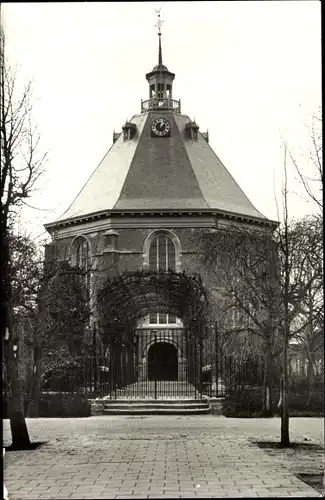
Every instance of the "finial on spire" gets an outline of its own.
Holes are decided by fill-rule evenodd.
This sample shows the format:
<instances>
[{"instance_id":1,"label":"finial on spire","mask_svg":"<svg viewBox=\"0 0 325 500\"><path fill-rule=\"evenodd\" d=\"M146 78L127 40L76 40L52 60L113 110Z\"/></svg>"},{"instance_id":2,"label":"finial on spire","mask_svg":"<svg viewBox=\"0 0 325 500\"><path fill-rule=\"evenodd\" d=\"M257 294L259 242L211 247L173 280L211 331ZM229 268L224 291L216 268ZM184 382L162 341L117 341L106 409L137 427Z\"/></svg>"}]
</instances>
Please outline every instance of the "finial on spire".
<instances>
[{"instance_id":1,"label":"finial on spire","mask_svg":"<svg viewBox=\"0 0 325 500\"><path fill-rule=\"evenodd\" d=\"M158 27L159 45L158 60L158 64L161 65L162 65L162 57L161 38L161 26L164 21L163 20L162 21L160 16L161 8L160 9L156 9L155 13L156 12L158 16L158 20L156 25L154 26L157 27Z\"/></svg>"}]
</instances>

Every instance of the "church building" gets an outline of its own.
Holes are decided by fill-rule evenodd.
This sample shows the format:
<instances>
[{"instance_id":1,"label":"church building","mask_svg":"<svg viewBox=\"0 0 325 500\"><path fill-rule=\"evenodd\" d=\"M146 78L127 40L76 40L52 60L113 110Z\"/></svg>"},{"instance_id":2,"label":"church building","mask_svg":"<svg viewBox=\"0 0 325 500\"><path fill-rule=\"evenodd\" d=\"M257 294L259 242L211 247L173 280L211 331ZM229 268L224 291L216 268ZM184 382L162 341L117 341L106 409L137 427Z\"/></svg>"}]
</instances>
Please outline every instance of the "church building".
<instances>
[{"instance_id":1,"label":"church building","mask_svg":"<svg viewBox=\"0 0 325 500\"><path fill-rule=\"evenodd\" d=\"M48 223L45 227L50 234L57 253L57 259L90 271L87 284L90 288L90 302L108 276L117 276L142 270L191 274L196 271L195 250L191 244L193 233L196 229L211 231L217 222L226 225L233 222L264 226L273 225L252 204L210 146L208 132L200 132L199 125L181 108L181 100L174 97L173 86L175 75L163 63L160 26L159 29L158 62L145 76L148 83L148 96L139 103L139 111L123 125L121 132L114 132L111 147L65 213L54 222ZM188 375L190 354L185 333L183 320L172 311L154 308L138 321L136 333L136 351L128 351L123 358L125 366L132 364L133 375L119 381L119 387L141 382L154 381L172 381L185 384L190 381ZM91 322L97 321L95 304Z\"/></svg>"}]
</instances>

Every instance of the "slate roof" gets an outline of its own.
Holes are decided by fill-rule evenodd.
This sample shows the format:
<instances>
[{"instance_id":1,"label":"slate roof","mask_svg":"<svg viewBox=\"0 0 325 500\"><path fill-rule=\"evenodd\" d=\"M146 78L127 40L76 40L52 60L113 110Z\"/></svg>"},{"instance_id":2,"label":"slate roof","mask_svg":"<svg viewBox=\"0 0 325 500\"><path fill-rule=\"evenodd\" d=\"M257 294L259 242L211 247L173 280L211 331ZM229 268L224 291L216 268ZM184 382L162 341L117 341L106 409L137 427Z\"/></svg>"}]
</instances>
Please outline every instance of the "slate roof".
<instances>
[{"instance_id":1,"label":"slate roof","mask_svg":"<svg viewBox=\"0 0 325 500\"><path fill-rule=\"evenodd\" d=\"M222 211L267 220L261 213L257 211L201 134L198 132L198 141L193 141L186 135L185 124L191 121L189 117L168 110L164 111L155 110L133 117L130 121L138 127L132 140L124 141L123 133L112 146L68 209L56 222L89 215L104 211L117 210L129 211L141 209L146 210L205 210ZM170 137L151 137L151 125L153 120L162 116L169 120L171 127Z\"/></svg>"}]
</instances>

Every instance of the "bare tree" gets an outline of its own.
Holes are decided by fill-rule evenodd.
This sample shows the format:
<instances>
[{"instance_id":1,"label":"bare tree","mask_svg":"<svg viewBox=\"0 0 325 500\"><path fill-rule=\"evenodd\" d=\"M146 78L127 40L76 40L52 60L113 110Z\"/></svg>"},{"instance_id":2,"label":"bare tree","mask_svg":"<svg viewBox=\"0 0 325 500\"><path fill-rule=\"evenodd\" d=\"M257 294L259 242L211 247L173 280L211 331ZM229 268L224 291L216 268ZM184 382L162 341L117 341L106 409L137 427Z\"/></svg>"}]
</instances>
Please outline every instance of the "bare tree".
<instances>
[{"instance_id":1,"label":"bare tree","mask_svg":"<svg viewBox=\"0 0 325 500\"><path fill-rule=\"evenodd\" d=\"M201 266L206 268L211 288L219 292L216 301L219 308L228 318L223 328L227 330L225 337L232 350L235 344L229 344L229 340L240 335L253 335L260 339L264 358L264 390L263 409L265 414L272 414L272 392L275 387L275 361L279 355L282 362L283 388L281 402L282 411L288 403L288 352L289 340L305 334L322 321L322 303L319 294L322 273L321 258L322 227L321 218L309 217L297 221L289 220L287 202L287 185L285 181L284 192L285 208L284 221L274 232L266 230L256 229L251 226L221 226L210 232L202 231L196 239L196 244L199 249ZM285 411L282 419L283 443L288 442L287 425L288 415ZM311 292L319 299L314 304L313 310L306 314L306 308Z\"/></svg>"},{"instance_id":2,"label":"bare tree","mask_svg":"<svg viewBox=\"0 0 325 500\"><path fill-rule=\"evenodd\" d=\"M47 374L63 369L70 361L80 363L82 356L89 357L93 350L93 345L96 334L94 324L97 308L97 294L103 279L111 269L111 265L103 268L97 266L95 257L88 256L81 264L72 252L67 250L72 242L66 242L64 255L60 255L60 247L55 240L48 247L47 257L45 259L44 271L38 303L38 315L34 330L34 341L33 371L28 412L28 417L38 417L39 403L42 388L47 379ZM97 249L98 240L93 243Z\"/></svg>"},{"instance_id":3,"label":"bare tree","mask_svg":"<svg viewBox=\"0 0 325 500\"><path fill-rule=\"evenodd\" d=\"M284 161L284 174L283 197L283 230L278 231L278 239L280 255L280 259L282 264L281 269L282 287L283 309L284 314L282 331L283 337L283 347L282 351L283 361L281 387L281 444L287 447L290 443L289 426L289 405L288 366L288 350L290 335L290 280L293 264L291 261L289 230L288 195L287 162L287 149L285 144ZM293 311L291 311L292 318L294 316Z\"/></svg>"},{"instance_id":4,"label":"bare tree","mask_svg":"<svg viewBox=\"0 0 325 500\"><path fill-rule=\"evenodd\" d=\"M304 166L300 165L296 157L286 144L287 151L309 200L314 202L319 212L322 213L323 209L323 169L322 146L322 119L321 112L317 115L313 114L311 125L305 125L308 130L311 142L311 145L308 152L308 158L303 161ZM308 166L309 174L306 173L306 167Z\"/></svg>"},{"instance_id":5,"label":"bare tree","mask_svg":"<svg viewBox=\"0 0 325 500\"><path fill-rule=\"evenodd\" d=\"M279 254L283 311L283 316L279 318L283 341L282 354L281 413L281 443L288 446L290 442L289 433L288 369L288 352L290 340L299 337L312 329L314 336L314 329L316 324L322 321L323 311L323 305L319 295L322 277L321 247L322 243L322 223L320 218L316 224L314 217L307 217L299 221L289 220L288 205L288 189L286 160L285 159L284 171L283 204L284 208L283 221L276 234ZM316 296L318 300L311 302L311 298L316 299ZM306 305L309 309L306 315Z\"/></svg>"},{"instance_id":6,"label":"bare tree","mask_svg":"<svg viewBox=\"0 0 325 500\"><path fill-rule=\"evenodd\" d=\"M5 39L3 30L1 26L0 39L0 112L1 153L1 178L0 182L1 202L1 278L2 305L1 309L3 338L5 350L5 357L10 397L9 402L9 410L12 439L12 447L23 449L30 447L30 441L24 415L23 396L20 377L18 372L17 353L18 342L14 335L13 293L10 272L12 263L11 244L10 239L19 209L25 204L35 189L37 181L43 172L45 155L38 155L39 135L32 123L31 84L27 85L21 93L17 88L17 74L11 70L5 58Z\"/></svg>"},{"instance_id":7,"label":"bare tree","mask_svg":"<svg viewBox=\"0 0 325 500\"><path fill-rule=\"evenodd\" d=\"M27 389L32 370L33 354L35 342L35 327L37 323L38 311L38 298L43 275L43 256L36 241L26 234L15 234L10 236L10 251L11 255L10 274L10 279L12 290L13 337L18 340L17 357L18 368L23 389Z\"/></svg>"},{"instance_id":8,"label":"bare tree","mask_svg":"<svg viewBox=\"0 0 325 500\"><path fill-rule=\"evenodd\" d=\"M59 366L65 361L82 356L89 317L89 310L84 283L80 271L65 264L57 263L54 268L49 269L44 273L39 298L38 316L34 326L35 332L34 341L33 372L31 382L30 398L28 408L28 417L38 417L40 392L45 381L44 372Z\"/></svg>"},{"instance_id":9,"label":"bare tree","mask_svg":"<svg viewBox=\"0 0 325 500\"><path fill-rule=\"evenodd\" d=\"M323 294L324 289L323 282L322 258L323 256L323 217L317 214L308 216L294 224L298 234L295 245L296 253L296 268L301 269L300 278L306 285L303 298L300 305L299 312L293 320L291 329L294 335L295 345L300 349L301 353L308 362L307 375L307 379L310 385L310 393L312 389L314 378L314 372L317 372L317 358L321 358L321 351L324 344L323 327L324 329ZM297 256L305 256L303 261L297 263Z\"/></svg>"},{"instance_id":10,"label":"bare tree","mask_svg":"<svg viewBox=\"0 0 325 500\"><path fill-rule=\"evenodd\" d=\"M264 387L263 412L270 415L272 411L272 389L274 385L274 363L275 351L278 345L278 313L280 305L279 288L280 284L277 257L277 248L270 229L260 229L250 226L231 225L219 228L212 232L202 231L196 238L196 244L200 254L199 259L202 265L213 279L210 286L220 292L216 302L223 311L226 321L227 333L224 337L229 339L241 335L249 334L257 337L263 352L264 362Z\"/></svg>"}]
</instances>

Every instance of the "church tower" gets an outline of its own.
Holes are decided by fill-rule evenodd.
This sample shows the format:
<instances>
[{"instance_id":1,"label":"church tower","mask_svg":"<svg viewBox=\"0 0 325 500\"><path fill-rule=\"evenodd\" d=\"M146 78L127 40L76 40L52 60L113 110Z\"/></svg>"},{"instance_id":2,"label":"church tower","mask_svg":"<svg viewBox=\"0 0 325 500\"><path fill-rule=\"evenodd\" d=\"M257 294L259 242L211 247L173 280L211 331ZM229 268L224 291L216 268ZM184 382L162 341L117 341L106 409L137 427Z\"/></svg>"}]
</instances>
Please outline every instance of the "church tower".
<instances>
[{"instance_id":1,"label":"church tower","mask_svg":"<svg viewBox=\"0 0 325 500\"><path fill-rule=\"evenodd\" d=\"M216 224L225 225L235 222L274 228L274 223L263 216L252 204L210 146L208 134L200 131L199 126L181 110L181 101L174 98L173 85L175 75L163 64L161 22L158 17L158 64L145 76L148 83L148 98L141 100L140 111L122 126L121 132L113 134L113 144L65 213L55 221L45 226L52 238L59 260L91 271L89 283L92 298L108 276L144 269L148 270L184 272L190 274L195 270L195 249L191 245L193 234L197 229L211 230ZM139 331L155 332L155 336L164 335L164 344L171 343L170 331L178 332L178 339L182 336L182 321L173 314L152 310L138 324ZM179 341L177 350L178 364L185 354L181 346L184 341ZM149 360L150 352L149 348L143 348L143 359ZM139 376L143 379L149 376L143 365ZM172 355L165 352L168 360ZM178 378L183 376L179 369ZM92 320L96 321L95 311Z\"/></svg>"}]
</instances>

